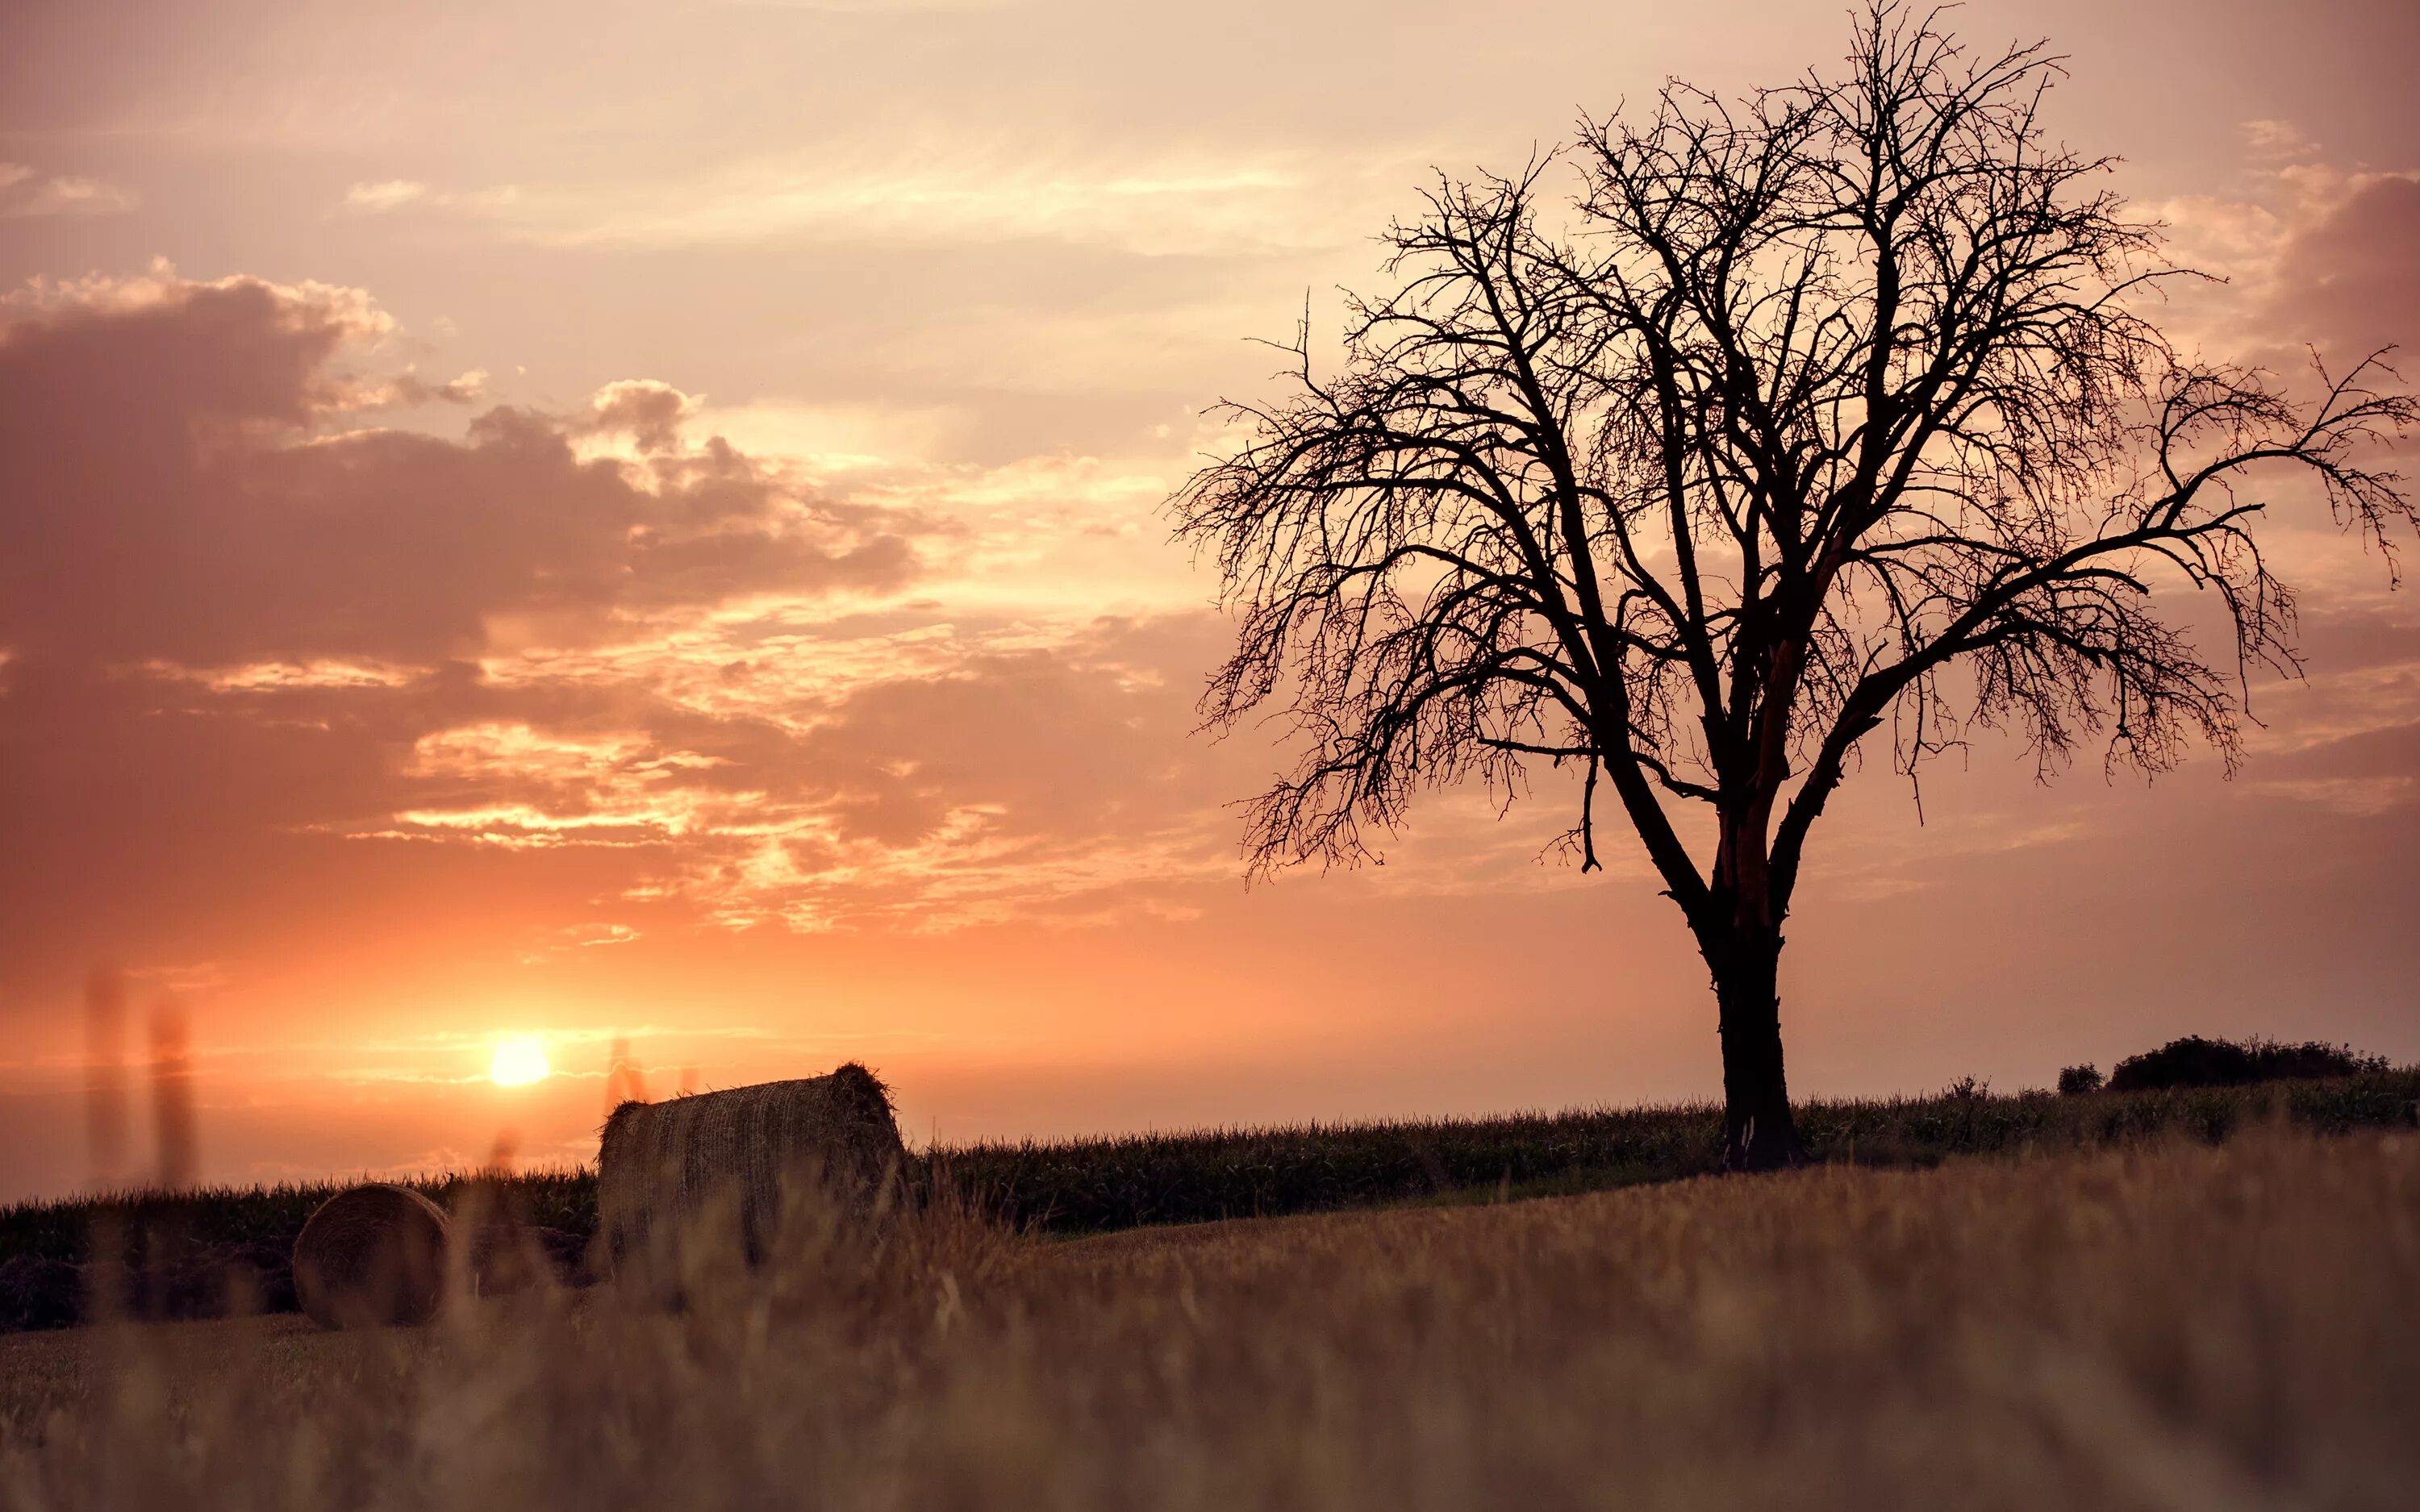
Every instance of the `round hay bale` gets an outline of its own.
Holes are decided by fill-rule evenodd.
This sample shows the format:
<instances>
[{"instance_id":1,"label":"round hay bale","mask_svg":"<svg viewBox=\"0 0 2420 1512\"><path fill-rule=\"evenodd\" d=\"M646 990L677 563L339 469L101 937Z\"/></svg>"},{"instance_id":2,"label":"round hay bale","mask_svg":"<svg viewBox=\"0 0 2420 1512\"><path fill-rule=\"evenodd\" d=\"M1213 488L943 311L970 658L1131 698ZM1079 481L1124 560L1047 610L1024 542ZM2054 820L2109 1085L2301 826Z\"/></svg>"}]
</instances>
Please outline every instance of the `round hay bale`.
<instances>
[{"instance_id":1,"label":"round hay bale","mask_svg":"<svg viewBox=\"0 0 2420 1512\"><path fill-rule=\"evenodd\" d=\"M762 1259L780 1225L785 1189L811 1176L842 1215L861 1222L876 1211L883 1187L904 1169L907 1157L887 1088L867 1069L852 1061L828 1075L678 1098L660 1103L624 1103L612 1113L600 1137L597 1188L598 1234L606 1255L617 1263L650 1242L677 1242L711 1203L735 1203L744 1254L751 1262Z\"/></svg>"},{"instance_id":2,"label":"round hay bale","mask_svg":"<svg viewBox=\"0 0 2420 1512\"><path fill-rule=\"evenodd\" d=\"M374 1183L352 1187L328 1199L312 1214L295 1242L292 1267L294 1288L302 1311L324 1329L422 1324L434 1315L442 1297L449 1222L445 1212L417 1192L393 1184Z\"/></svg>"}]
</instances>

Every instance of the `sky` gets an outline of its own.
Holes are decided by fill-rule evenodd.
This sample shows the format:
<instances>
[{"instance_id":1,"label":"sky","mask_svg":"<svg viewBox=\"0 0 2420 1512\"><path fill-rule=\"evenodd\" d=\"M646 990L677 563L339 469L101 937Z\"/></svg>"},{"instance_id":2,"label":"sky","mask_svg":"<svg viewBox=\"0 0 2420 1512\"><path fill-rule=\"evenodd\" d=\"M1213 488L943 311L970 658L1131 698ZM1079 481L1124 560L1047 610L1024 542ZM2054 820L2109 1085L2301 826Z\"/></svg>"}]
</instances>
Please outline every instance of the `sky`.
<instances>
[{"instance_id":1,"label":"sky","mask_svg":"<svg viewBox=\"0 0 2420 1512\"><path fill-rule=\"evenodd\" d=\"M1379 289L1377 235L1435 173L1510 166L1678 76L1730 94L1838 59L1848 18L1835 4L1133 4L105 5L18 0L0 48L0 1201L155 1171L97 1168L85 1124L88 973L126 973L137 1106L150 1023L182 1026L200 1177L227 1181L590 1158L617 1041L657 1095L871 1063L893 1085L911 1142L1671 1101L1718 1090L1713 997L1679 918L1629 845L1588 877L1546 851L1568 820L1550 783L1502 816L1479 794L1433 795L1375 866L1244 886L1235 800L1261 789L1285 754L1253 729L1217 743L1195 732L1194 698L1233 635L1160 504L1219 440L1207 406L1276 393L1266 338L1336 327L1339 286ZM2420 1057L2420 596L2288 489L2273 537L2304 604L2305 679L2256 681L2248 763L2229 780L2208 751L2152 785L2082 765L2045 786L2018 748L1981 739L1912 794L1878 762L1849 782L1815 840L1783 963L1784 1027L1798 1096L1916 1094L1971 1074L2009 1091L2192 1033L2322 1039ZM2269 5L1974 1L1951 23L1978 47L2048 36L2071 61L2049 118L2220 284L2178 298L2170 331L2211 357L2285 363L2420 341L2420 11L2393 0ZM553 1074L503 1087L488 1072L503 1041L537 1042Z\"/></svg>"}]
</instances>

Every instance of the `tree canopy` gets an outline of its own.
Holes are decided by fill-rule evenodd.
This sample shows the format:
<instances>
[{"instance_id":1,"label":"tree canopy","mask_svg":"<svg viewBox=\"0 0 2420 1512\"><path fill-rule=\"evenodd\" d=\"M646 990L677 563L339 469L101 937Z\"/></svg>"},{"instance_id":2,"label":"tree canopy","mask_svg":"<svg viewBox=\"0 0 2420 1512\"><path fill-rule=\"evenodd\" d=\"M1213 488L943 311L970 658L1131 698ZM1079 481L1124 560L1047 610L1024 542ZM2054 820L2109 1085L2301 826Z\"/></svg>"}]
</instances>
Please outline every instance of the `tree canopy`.
<instances>
[{"instance_id":1,"label":"tree canopy","mask_svg":"<svg viewBox=\"0 0 2420 1512\"><path fill-rule=\"evenodd\" d=\"M1748 996L1772 1003L1771 966L1814 822L1861 748L1886 724L1891 759L1911 774L1974 727L2014 730L2048 770L2096 740L2109 764L2164 771L2197 737L2236 761L2248 669L2292 666L2293 594L2273 572L2254 526L2288 471L2314 481L2337 517L2389 555L2414 507L2370 445L2406 433L2416 413L2381 353L2300 381L2179 350L2153 318L2176 270L2106 182L2112 162L2050 143L2040 108L2062 64L2042 43L1973 54L1926 15L1883 5L1864 17L1846 69L1730 101L1676 82L1641 116L1586 121L1575 143L1508 175L1436 181L1420 215L1389 229L1391 294L1349 301L1341 365L1322 372L1307 320L1291 343L1283 397L1225 407L1241 439L1174 498L1179 533L1215 553L1240 639L1202 702L1218 729L1274 702L1295 733L1300 760L1253 804L1247 848L1254 870L1360 856L1421 787L1478 779L1517 796L1532 763L1585 769L1567 841L1593 867L1606 789L1714 963L1718 994L1744 951ZM2158 590L2186 587L2224 609L2231 644L2203 650Z\"/></svg>"}]
</instances>

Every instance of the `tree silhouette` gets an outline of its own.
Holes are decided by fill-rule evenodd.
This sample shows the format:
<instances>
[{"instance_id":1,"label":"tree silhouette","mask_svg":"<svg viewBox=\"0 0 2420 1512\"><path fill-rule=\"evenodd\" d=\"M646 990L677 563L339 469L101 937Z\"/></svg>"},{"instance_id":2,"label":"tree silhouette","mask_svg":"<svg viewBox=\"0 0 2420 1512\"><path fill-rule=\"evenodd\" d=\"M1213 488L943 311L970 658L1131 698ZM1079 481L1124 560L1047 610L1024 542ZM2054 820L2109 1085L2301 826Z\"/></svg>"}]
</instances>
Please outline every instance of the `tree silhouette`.
<instances>
[{"instance_id":1,"label":"tree silhouette","mask_svg":"<svg viewBox=\"0 0 2420 1512\"><path fill-rule=\"evenodd\" d=\"M2381 353L2300 393L2270 374L2188 358L2144 314L2177 270L2102 180L2111 164L2047 143L2038 111L2062 66L2040 43L1978 59L1925 16L1885 4L1861 17L1845 72L1725 101L1674 83L1641 125L1615 116L1513 177L1439 181L1419 220L1391 228L1393 295L1352 300L1340 371L1315 373L1308 320L1292 342L1282 401L1221 407L1244 439L1171 501L1180 535L1216 552L1240 641L1202 698L1214 730L1274 703L1302 743L1299 764L1251 805L1247 848L1253 870L1360 857L1420 787L1479 778L1513 798L1533 762L1586 768L1569 845L1594 869L1604 785L1684 916L1713 976L1723 1046L1728 1165L1761 1168L1801 1159L1784 1084L1776 968L1807 839L1830 795L1877 731L1908 775L1973 726L2017 731L2047 774L2093 739L2113 765L2164 771L2196 734L2235 765L2247 671L2293 668L2294 599L2264 561L2246 486L2295 471L2394 562L2390 534L2416 520L2398 476L2363 460L2416 419ZM2211 658L2153 606L2154 587L2191 589L2225 608L2234 654ZM1550 177L1568 172L1579 187L1543 215Z\"/></svg>"}]
</instances>

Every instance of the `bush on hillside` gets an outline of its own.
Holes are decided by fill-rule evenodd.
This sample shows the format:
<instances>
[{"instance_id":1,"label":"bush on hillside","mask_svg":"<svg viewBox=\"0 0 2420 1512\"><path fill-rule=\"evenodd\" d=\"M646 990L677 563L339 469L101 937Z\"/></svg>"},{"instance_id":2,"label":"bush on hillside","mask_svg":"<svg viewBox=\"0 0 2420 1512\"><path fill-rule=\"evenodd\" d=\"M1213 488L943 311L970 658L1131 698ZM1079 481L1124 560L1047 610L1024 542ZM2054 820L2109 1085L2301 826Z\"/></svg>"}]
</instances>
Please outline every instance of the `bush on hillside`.
<instances>
[{"instance_id":1,"label":"bush on hillside","mask_svg":"<svg viewBox=\"0 0 2420 1512\"><path fill-rule=\"evenodd\" d=\"M2341 1077L2387 1070L2386 1057L2359 1055L2349 1046L2312 1041L2291 1045L2258 1040L2239 1041L2195 1037L2179 1038L2159 1049L2118 1061L2107 1084L2111 1090L2126 1091L2196 1087L2232 1087L2277 1080Z\"/></svg>"},{"instance_id":2,"label":"bush on hillside","mask_svg":"<svg viewBox=\"0 0 2420 1512\"><path fill-rule=\"evenodd\" d=\"M2095 1063L2062 1068L2057 1080L2057 1089L2060 1094L2069 1096L2085 1095L2101 1090L2104 1084L2104 1078Z\"/></svg>"}]
</instances>

